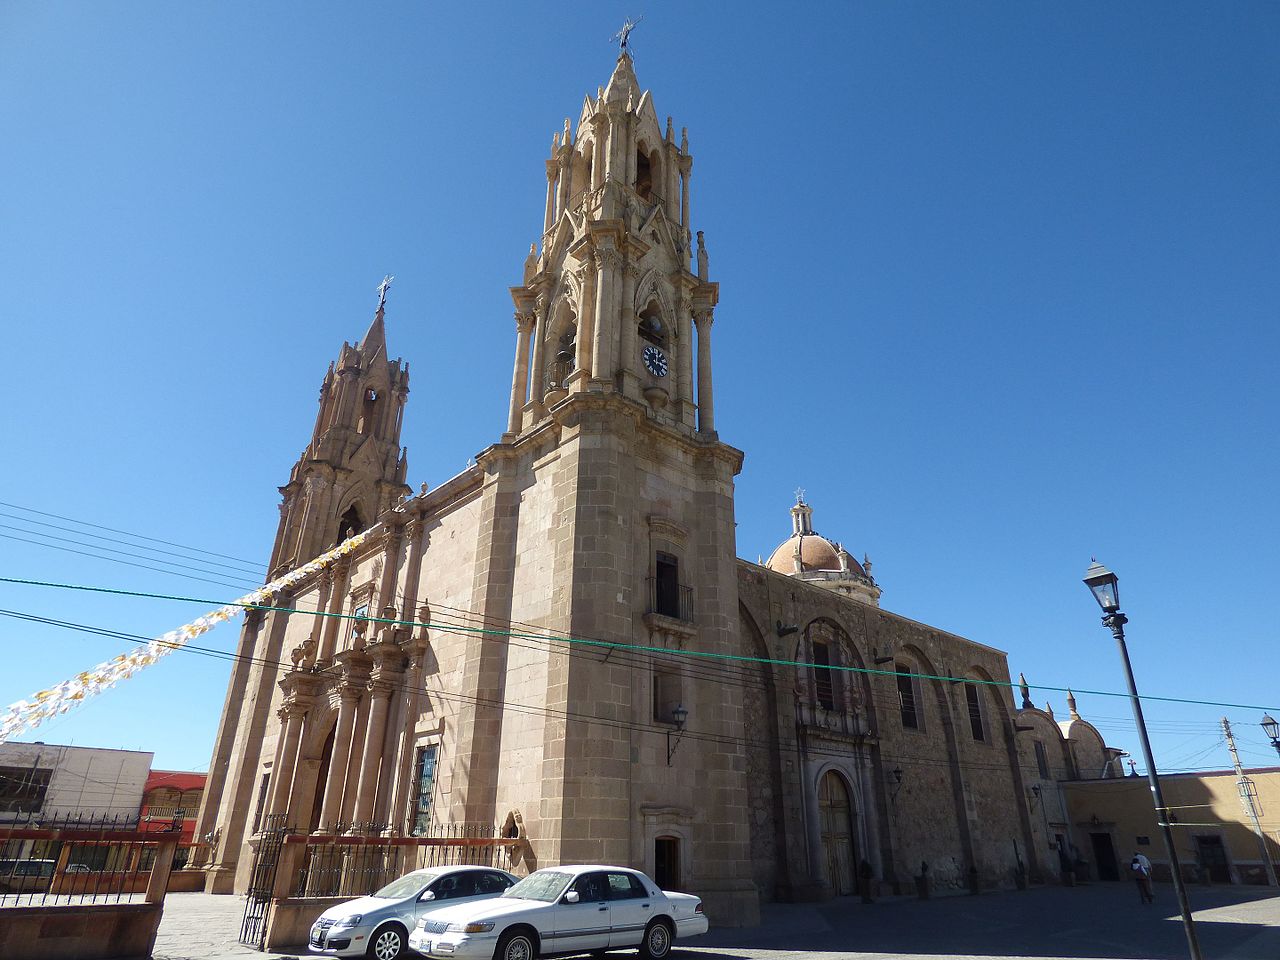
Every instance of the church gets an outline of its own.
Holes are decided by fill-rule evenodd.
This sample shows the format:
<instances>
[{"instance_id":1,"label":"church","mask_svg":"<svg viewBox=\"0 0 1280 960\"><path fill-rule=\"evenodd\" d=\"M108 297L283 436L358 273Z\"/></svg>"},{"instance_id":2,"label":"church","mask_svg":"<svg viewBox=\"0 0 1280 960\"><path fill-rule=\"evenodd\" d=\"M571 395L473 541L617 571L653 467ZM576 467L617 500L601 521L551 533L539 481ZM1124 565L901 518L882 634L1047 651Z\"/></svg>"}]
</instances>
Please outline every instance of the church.
<instances>
[{"instance_id":1,"label":"church","mask_svg":"<svg viewBox=\"0 0 1280 960\"><path fill-rule=\"evenodd\" d=\"M491 824L525 841L517 870L579 861L633 865L666 887L700 894L714 924L756 923L761 900L815 900L870 889L912 892L920 875L937 891L1051 882L1089 840L1069 821L1057 783L1119 775L1119 756L1071 706L1068 721L1013 697L1006 653L884 610L871 565L815 530L813 507L801 496L779 524L780 545L764 564L737 558L734 485L745 454L721 438L715 419L712 342L718 291L689 204L693 158L669 116L663 122L624 49L607 84L585 100L576 128L566 119L547 160L544 228L514 288L514 364L506 429L462 473L414 493L399 440L409 392L409 366L389 352L385 289L370 327L324 374L314 433L283 487L270 578L300 567L360 530L375 529L359 547L245 619L217 735L198 831L212 840L206 889L226 893L247 889L259 830L273 816L301 833L366 831L411 838L435 824Z\"/></svg>"}]
</instances>

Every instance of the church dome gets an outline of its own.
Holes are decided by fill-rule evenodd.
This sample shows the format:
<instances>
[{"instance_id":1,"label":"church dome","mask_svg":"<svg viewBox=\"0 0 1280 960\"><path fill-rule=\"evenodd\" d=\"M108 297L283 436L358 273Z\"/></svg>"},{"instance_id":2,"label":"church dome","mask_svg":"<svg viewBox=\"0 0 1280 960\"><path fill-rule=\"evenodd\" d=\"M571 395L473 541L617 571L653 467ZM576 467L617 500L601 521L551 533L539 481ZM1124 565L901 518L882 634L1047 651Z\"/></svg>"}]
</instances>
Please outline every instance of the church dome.
<instances>
[{"instance_id":1,"label":"church dome","mask_svg":"<svg viewBox=\"0 0 1280 960\"><path fill-rule=\"evenodd\" d=\"M797 573L795 559L798 553L801 563L800 572L823 571L839 571L841 567L839 555L836 547L824 537L811 533L809 534L796 534L786 540L773 551L766 564L771 569L779 573L790 574ZM850 558L851 564L861 570L860 566Z\"/></svg>"},{"instance_id":2,"label":"church dome","mask_svg":"<svg viewBox=\"0 0 1280 960\"><path fill-rule=\"evenodd\" d=\"M802 492L798 492L796 505L791 508L793 534L773 551L765 565L774 572L800 579L876 605L879 603L880 589L871 575L869 559L860 564L837 542L831 541L815 532L812 523L812 509L804 500Z\"/></svg>"}]
</instances>

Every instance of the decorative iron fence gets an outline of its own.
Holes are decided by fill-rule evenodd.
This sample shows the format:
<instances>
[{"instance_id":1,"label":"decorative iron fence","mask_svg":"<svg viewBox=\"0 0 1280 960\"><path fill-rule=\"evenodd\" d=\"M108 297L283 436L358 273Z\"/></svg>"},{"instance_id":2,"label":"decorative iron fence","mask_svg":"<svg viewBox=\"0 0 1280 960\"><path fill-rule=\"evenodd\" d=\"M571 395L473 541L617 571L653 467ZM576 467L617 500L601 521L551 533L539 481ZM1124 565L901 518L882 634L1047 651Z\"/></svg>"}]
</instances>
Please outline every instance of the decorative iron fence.
<instances>
[{"instance_id":1,"label":"decorative iron fence","mask_svg":"<svg viewBox=\"0 0 1280 960\"><path fill-rule=\"evenodd\" d=\"M146 894L161 848L174 854L180 822L167 831L139 831L137 816L88 816L77 814L43 820L38 824L0 825L0 907L11 906L74 905L132 900ZM173 864L163 864L165 880Z\"/></svg>"},{"instance_id":2,"label":"decorative iron fence","mask_svg":"<svg viewBox=\"0 0 1280 960\"><path fill-rule=\"evenodd\" d=\"M387 836L376 830L323 835L291 836L285 840L289 844L301 843L305 846L292 887L294 897L355 897L369 895L408 872L434 867L463 864L502 866L502 851L519 841L502 837L494 824L446 824L432 824L425 833L412 837Z\"/></svg>"}]
</instances>

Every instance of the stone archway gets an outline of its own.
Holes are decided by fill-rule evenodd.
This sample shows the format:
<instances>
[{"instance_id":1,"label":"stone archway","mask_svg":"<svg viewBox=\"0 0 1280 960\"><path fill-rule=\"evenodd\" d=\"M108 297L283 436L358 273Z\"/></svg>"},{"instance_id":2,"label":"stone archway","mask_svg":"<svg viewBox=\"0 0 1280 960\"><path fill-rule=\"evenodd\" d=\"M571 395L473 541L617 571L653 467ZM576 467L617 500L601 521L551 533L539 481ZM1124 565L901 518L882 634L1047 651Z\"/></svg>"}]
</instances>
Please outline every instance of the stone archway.
<instances>
[{"instance_id":1,"label":"stone archway","mask_svg":"<svg viewBox=\"0 0 1280 960\"><path fill-rule=\"evenodd\" d=\"M828 770L821 778L818 785L818 799L822 848L826 865L827 878L835 895L840 896L856 893L857 869L856 845L854 838L854 811L850 792L844 780L833 770Z\"/></svg>"}]
</instances>

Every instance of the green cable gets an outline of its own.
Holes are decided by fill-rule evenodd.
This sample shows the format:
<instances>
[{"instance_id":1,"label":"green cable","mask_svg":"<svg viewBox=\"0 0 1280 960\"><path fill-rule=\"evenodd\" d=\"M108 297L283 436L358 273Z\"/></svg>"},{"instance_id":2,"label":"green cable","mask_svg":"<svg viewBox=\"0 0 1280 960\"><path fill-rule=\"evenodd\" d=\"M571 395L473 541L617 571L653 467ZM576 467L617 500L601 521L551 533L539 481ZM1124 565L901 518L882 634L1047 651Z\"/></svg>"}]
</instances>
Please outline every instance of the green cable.
<instances>
[{"instance_id":1,"label":"green cable","mask_svg":"<svg viewBox=\"0 0 1280 960\"><path fill-rule=\"evenodd\" d=\"M246 609L325 617L398 626L421 627L457 632L548 641L668 655L675 654L699 658L802 668L818 668L877 676L907 676L920 679L954 683L959 682L1013 689L1020 685L1013 682L943 676L902 671L837 665L819 665L790 660L693 650L674 650L662 647L606 641L596 639L527 633L518 631L366 616L259 604L249 604L92 586L60 583L19 578L0 577L0 583L5 583L203 604L215 606L240 606ZM1146 695L1140 695L1140 700L1265 711L1280 710L1278 706L1248 704ZM1030 689L1122 698L1129 698L1129 693L1032 684L1027 684Z\"/></svg>"}]
</instances>

